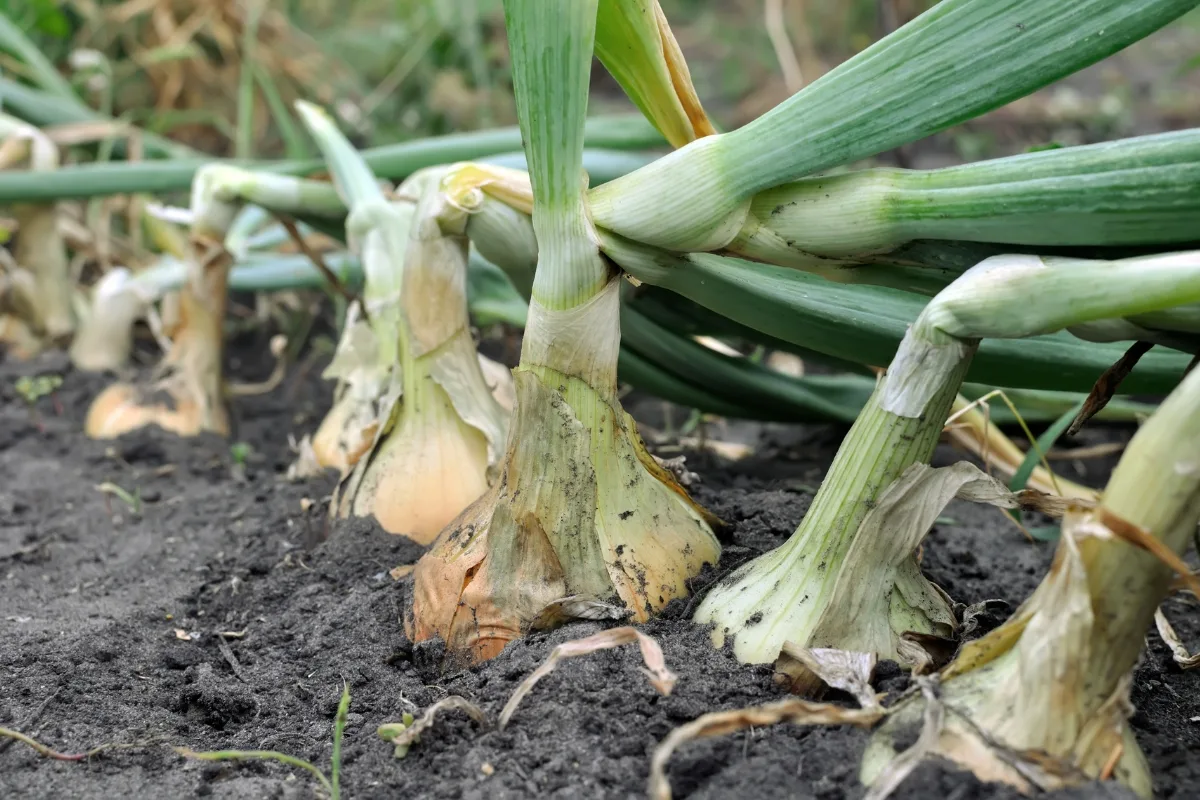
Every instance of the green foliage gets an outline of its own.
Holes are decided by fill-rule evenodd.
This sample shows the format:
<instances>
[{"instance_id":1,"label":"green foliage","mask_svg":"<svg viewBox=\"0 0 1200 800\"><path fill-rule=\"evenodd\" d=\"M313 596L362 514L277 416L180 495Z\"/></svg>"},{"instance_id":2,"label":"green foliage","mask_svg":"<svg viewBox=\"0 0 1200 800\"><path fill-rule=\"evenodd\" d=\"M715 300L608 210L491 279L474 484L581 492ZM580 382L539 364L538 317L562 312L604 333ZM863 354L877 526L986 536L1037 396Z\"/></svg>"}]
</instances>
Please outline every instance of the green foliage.
<instances>
[{"instance_id":1,"label":"green foliage","mask_svg":"<svg viewBox=\"0 0 1200 800\"><path fill-rule=\"evenodd\" d=\"M230 454L235 465L244 467L253 453L253 447L248 443L239 441L230 445Z\"/></svg>"},{"instance_id":2,"label":"green foliage","mask_svg":"<svg viewBox=\"0 0 1200 800\"><path fill-rule=\"evenodd\" d=\"M72 28L70 19L57 0L0 0L0 14L7 16L22 29L38 36L56 40L65 40L72 34Z\"/></svg>"},{"instance_id":3,"label":"green foliage","mask_svg":"<svg viewBox=\"0 0 1200 800\"><path fill-rule=\"evenodd\" d=\"M18 394L32 407L43 397L53 394L61 385L63 380L61 376L55 375L41 375L39 376L21 376L14 382L14 387Z\"/></svg>"}]
</instances>

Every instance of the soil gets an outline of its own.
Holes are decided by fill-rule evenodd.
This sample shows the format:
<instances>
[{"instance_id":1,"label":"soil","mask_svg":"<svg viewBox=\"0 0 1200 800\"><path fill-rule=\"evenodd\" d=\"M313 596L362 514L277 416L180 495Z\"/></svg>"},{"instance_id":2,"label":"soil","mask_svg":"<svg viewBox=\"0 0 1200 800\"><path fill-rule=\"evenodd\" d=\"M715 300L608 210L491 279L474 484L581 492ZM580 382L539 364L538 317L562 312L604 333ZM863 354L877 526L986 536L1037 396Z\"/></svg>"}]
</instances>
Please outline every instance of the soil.
<instances>
[{"instance_id":1,"label":"soil","mask_svg":"<svg viewBox=\"0 0 1200 800\"><path fill-rule=\"evenodd\" d=\"M644 797L650 754L669 731L705 712L780 699L768 668L741 666L687 619L688 603L680 601L644 629L659 641L679 681L670 697L658 696L641 673L637 648L630 646L566 661L524 700L506 731L487 730L450 711L399 761L375 729L455 693L476 702L493 720L518 683L560 643L599 631L606 623L577 623L515 643L493 661L465 671L439 673L439 646L407 642L401 627L403 587L388 575L391 567L416 562L421 548L363 522L339 525L329 538L325 513L332 480L287 483L288 438L312 429L330 399L317 369L296 370L271 394L237 399L237 440L250 444L250 456L236 465L228 442L208 435L188 442L151 430L110 442L91 442L79 432L88 402L107 379L71 372L60 357L24 364L0 363L0 726L15 728L62 752L114 745L80 764L49 760L20 743L0 744L0 798L306 798L317 790L308 774L272 762L210 763L185 760L170 749L274 749L329 766L331 729L343 681L352 694L342 773L343 796L350 798ZM675 798L861 798L855 769L867 735L857 730L780 725L687 744L677 751L668 770ZM687 465L702 478L695 495L730 524L723 565L696 582L699 590L731 567L784 540L796 527L844 432L838 428L812 426L765 429L755 456L734 464L692 454ZM954 503L932 533L923 551L927 573L961 603L1000 598L1015 606L1032 590L1050 562L1052 544L1029 542L995 510ZM1155 635L1136 674L1134 727L1155 773L1159 797L1186 797L1200 773L1200 673L1179 670ZM1019 795L938 764L925 764L905 782L894 798L1013 798ZM64 374L63 386L31 408L13 388L17 376ZM1197 642L1200 626L1180 600L1166 607L1184 641ZM1055 795L1062 798L1131 798L1118 786L1096 784ZM1078 479L1101 486L1111 463L1090 461ZM234 376L260 380L270 367L232 360ZM141 497L136 509L98 487L107 481ZM878 683L894 694L907 680L885 664ZM1091 430L1081 440L1127 436L1126 431ZM252 339L239 347L261 353L266 343Z\"/></svg>"}]
</instances>

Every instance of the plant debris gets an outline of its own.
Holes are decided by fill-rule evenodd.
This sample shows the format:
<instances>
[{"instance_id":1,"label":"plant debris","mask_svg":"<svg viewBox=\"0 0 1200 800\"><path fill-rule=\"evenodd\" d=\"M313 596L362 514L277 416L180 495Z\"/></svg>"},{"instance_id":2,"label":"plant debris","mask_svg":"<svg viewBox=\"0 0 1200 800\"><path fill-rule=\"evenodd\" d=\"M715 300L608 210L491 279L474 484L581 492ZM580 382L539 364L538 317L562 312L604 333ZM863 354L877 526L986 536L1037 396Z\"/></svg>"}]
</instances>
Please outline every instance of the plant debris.
<instances>
[{"instance_id":1,"label":"plant debris","mask_svg":"<svg viewBox=\"0 0 1200 800\"><path fill-rule=\"evenodd\" d=\"M411 714L406 713L402 722L385 723L378 728L378 735L384 740L395 745L395 758L404 758L411 746L419 741L421 734L432 726L437 715L442 711L457 710L462 711L482 727L487 728L489 724L485 713L473 703L458 695L452 695L444 698L428 708L419 719L414 720Z\"/></svg>"},{"instance_id":2,"label":"plant debris","mask_svg":"<svg viewBox=\"0 0 1200 800\"><path fill-rule=\"evenodd\" d=\"M801 725L837 725L846 724L870 728L887 713L880 707L854 709L827 703L821 703L792 698L776 702L747 708L708 713L672 731L657 747L652 757L647 793L651 800L671 800L672 795L665 771L666 765L674 751L681 745L692 740L725 735L740 730L767 726L785 722Z\"/></svg>"},{"instance_id":3,"label":"plant debris","mask_svg":"<svg viewBox=\"0 0 1200 800\"><path fill-rule=\"evenodd\" d=\"M1182 669L1192 669L1200 664L1200 654L1191 654L1183 643L1160 607L1156 612L1154 617L1157 630L1164 643L1171 649L1175 663Z\"/></svg>"},{"instance_id":4,"label":"plant debris","mask_svg":"<svg viewBox=\"0 0 1200 800\"><path fill-rule=\"evenodd\" d=\"M504 729L521 701L541 679L553 671L563 658L581 656L635 642L639 645L645 666L643 671L656 690L663 695L670 695L676 681L676 675L667 668L661 648L653 638L632 627L627 626L607 630L584 638L567 642L556 646L546 661L525 679L518 687L504 707L499 718L499 729Z\"/></svg>"}]
</instances>

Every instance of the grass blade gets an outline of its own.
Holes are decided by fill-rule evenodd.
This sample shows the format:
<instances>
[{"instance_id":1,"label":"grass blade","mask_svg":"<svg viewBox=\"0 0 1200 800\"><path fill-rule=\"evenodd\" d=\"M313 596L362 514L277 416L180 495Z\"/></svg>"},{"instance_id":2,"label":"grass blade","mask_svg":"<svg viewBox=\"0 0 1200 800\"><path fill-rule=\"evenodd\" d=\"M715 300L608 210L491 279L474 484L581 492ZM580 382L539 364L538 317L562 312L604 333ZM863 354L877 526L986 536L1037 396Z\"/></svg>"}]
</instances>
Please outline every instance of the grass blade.
<instances>
[{"instance_id":1,"label":"grass blade","mask_svg":"<svg viewBox=\"0 0 1200 800\"><path fill-rule=\"evenodd\" d=\"M340 800L340 777L342 757L342 746L351 698L348 685L344 683L343 692L339 701L335 718L331 758L330 789L332 800Z\"/></svg>"},{"instance_id":2,"label":"grass blade","mask_svg":"<svg viewBox=\"0 0 1200 800\"><path fill-rule=\"evenodd\" d=\"M1047 454L1051 451L1073 421L1076 415L1083 406L1082 400L1056 420L1033 444L1029 449L1010 482L1010 489L1015 492L1025 489L1030 477L1039 462L1044 462Z\"/></svg>"},{"instance_id":3,"label":"grass blade","mask_svg":"<svg viewBox=\"0 0 1200 800\"><path fill-rule=\"evenodd\" d=\"M0 13L0 48L18 57L28 69L36 81L44 91L82 107L83 105L70 84L45 57L37 47L4 13Z\"/></svg>"},{"instance_id":4,"label":"grass blade","mask_svg":"<svg viewBox=\"0 0 1200 800\"><path fill-rule=\"evenodd\" d=\"M328 778L313 764L288 754L276 751L244 751L234 750L197 752L186 748L175 748L176 753L186 758L207 761L237 761L260 760L275 761L293 767L301 769L311 774L328 794L336 800L337 796Z\"/></svg>"}]
</instances>

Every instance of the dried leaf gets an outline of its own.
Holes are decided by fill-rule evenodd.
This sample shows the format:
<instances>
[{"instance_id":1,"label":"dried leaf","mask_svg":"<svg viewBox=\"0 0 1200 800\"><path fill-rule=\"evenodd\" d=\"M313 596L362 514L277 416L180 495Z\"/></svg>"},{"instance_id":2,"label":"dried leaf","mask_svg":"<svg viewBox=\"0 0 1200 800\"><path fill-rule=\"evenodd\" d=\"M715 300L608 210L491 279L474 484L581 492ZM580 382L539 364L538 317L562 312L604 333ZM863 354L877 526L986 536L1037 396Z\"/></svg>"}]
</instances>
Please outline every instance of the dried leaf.
<instances>
[{"instance_id":1,"label":"dried leaf","mask_svg":"<svg viewBox=\"0 0 1200 800\"><path fill-rule=\"evenodd\" d=\"M913 557L914 551L950 500L958 498L1008 507L1016 506L1015 497L1007 488L966 461L936 469L924 464L911 465L877 497L875 505L864 518L845 557L831 595L809 639L816 644L836 644L845 650L876 653L883 657L924 665L926 658L916 651L916 642L902 640L903 628L894 629L900 613L913 622L909 628L946 637L953 635L956 623L948 597L922 575ZM929 653L929 662L938 661L936 654ZM881 587L895 587L895 591L883 591Z\"/></svg>"},{"instance_id":2,"label":"dried leaf","mask_svg":"<svg viewBox=\"0 0 1200 800\"><path fill-rule=\"evenodd\" d=\"M945 702L938 696L939 684L936 678L919 678L921 696L910 699L924 704L921 710L921 730L916 742L909 748L886 761L875 775L863 800L884 800L891 795L919 764L932 757L941 757L973 773L982 781L1006 783L1027 794L1036 790L1049 791L1087 781L1087 777L1076 767L1064 760L1036 750L1014 750L998 742L959 709ZM911 705L902 704L892 708L888 723L876 736L888 736L888 727L904 721L914 710ZM876 758L874 741L864 756L864 763ZM894 736L900 731L892 730L889 735Z\"/></svg>"},{"instance_id":3,"label":"dried leaf","mask_svg":"<svg viewBox=\"0 0 1200 800\"><path fill-rule=\"evenodd\" d=\"M1011 606L1007 601L1000 599L987 599L966 607L962 613L959 633L960 639L965 639L974 634L979 624L978 619L985 614L995 611L999 612L1008 610Z\"/></svg>"},{"instance_id":4,"label":"dried leaf","mask_svg":"<svg viewBox=\"0 0 1200 800\"><path fill-rule=\"evenodd\" d=\"M938 752L939 744L945 730L945 709L934 688L933 682L928 679L917 679L925 702L923 726L917 740L907 749L898 755L883 769L871 784L863 800L886 800L912 772L923 761Z\"/></svg>"},{"instance_id":5,"label":"dried leaf","mask_svg":"<svg viewBox=\"0 0 1200 800\"><path fill-rule=\"evenodd\" d=\"M945 430L951 442L982 460L990 474L995 468L1007 476L1014 476L1021 472L1028 454L1009 439L979 406L990 394L971 403L960 394L954 402L954 410ZM1023 485L1052 495L1073 498L1094 499L1099 494L1096 490L1075 483L1048 470L1045 464L1035 464ZM1007 403L1008 399L1001 391L1000 396ZM1046 459L1053 456L1049 453L1045 453Z\"/></svg>"},{"instance_id":6,"label":"dried leaf","mask_svg":"<svg viewBox=\"0 0 1200 800\"><path fill-rule=\"evenodd\" d=\"M643 671L659 694L669 695L676 681L676 675L666 667L662 650L654 639L632 627L627 626L607 630L585 638L564 643L555 647L546 661L525 679L518 687L501 712L498 726L501 730L505 727L521 701L541 679L553 671L562 658L581 656L635 642L639 645L645 667Z\"/></svg>"},{"instance_id":7,"label":"dried leaf","mask_svg":"<svg viewBox=\"0 0 1200 800\"><path fill-rule=\"evenodd\" d=\"M417 741L422 733L431 727L436 717L440 712L448 710L461 710L482 727L488 727L487 716L479 707L459 695L452 695L444 698L428 708L419 719L409 724L401 723L388 723L380 727L378 732L381 737L395 745L397 757L403 757L409 747Z\"/></svg>"},{"instance_id":8,"label":"dried leaf","mask_svg":"<svg viewBox=\"0 0 1200 800\"><path fill-rule=\"evenodd\" d=\"M1069 511L1075 509L1088 509L1093 508L1098 504L1096 499L1071 496L1067 497L1062 497L1032 489L1026 489L1016 493L1016 499L1021 508L1041 513L1054 519L1060 519Z\"/></svg>"},{"instance_id":9,"label":"dried leaf","mask_svg":"<svg viewBox=\"0 0 1200 800\"><path fill-rule=\"evenodd\" d=\"M1112 398L1120 384L1132 371L1139 361L1154 345L1148 342L1139 341L1134 343L1120 359L1110 367L1097 379L1084 404L1066 432L1067 437L1076 435L1086 422L1105 407Z\"/></svg>"},{"instance_id":10,"label":"dried leaf","mask_svg":"<svg viewBox=\"0 0 1200 800\"><path fill-rule=\"evenodd\" d=\"M1200 665L1200 654L1190 654L1168 620L1160 607L1155 614L1155 622L1159 635L1172 651L1174 662L1183 669L1190 669Z\"/></svg>"},{"instance_id":11,"label":"dried leaf","mask_svg":"<svg viewBox=\"0 0 1200 800\"><path fill-rule=\"evenodd\" d=\"M367 322L358 319L361 313L358 303L352 303L347 310L347 322L332 359L322 374L323 379L346 381L352 384L365 379L375 379L377 373L381 371L378 341L374 331Z\"/></svg>"},{"instance_id":12,"label":"dried leaf","mask_svg":"<svg viewBox=\"0 0 1200 800\"><path fill-rule=\"evenodd\" d=\"M919 675L927 674L943 667L952 660L958 649L957 640L931 634L909 631L901 634L898 649L904 663L911 664L913 673Z\"/></svg>"},{"instance_id":13,"label":"dried leaf","mask_svg":"<svg viewBox=\"0 0 1200 800\"><path fill-rule=\"evenodd\" d=\"M549 630L573 620L615 620L624 619L630 616L631 611L625 607L579 596L568 596L548 604L533 620L531 627L536 630Z\"/></svg>"},{"instance_id":14,"label":"dried leaf","mask_svg":"<svg viewBox=\"0 0 1200 800\"><path fill-rule=\"evenodd\" d=\"M705 714L692 721L673 730L657 747L652 758L647 794L653 800L671 800L671 789L664 770L672 754L679 746L691 740L719 736L753 727L761 727L786 722L802 725L833 725L848 724L866 728L873 725L886 714L881 707L854 709L826 703L817 703L795 698L791 698L764 705Z\"/></svg>"},{"instance_id":15,"label":"dried leaf","mask_svg":"<svg viewBox=\"0 0 1200 800\"><path fill-rule=\"evenodd\" d=\"M786 642L776 663L776 670L790 678L793 687L809 684L814 678L828 686L851 694L863 708L875 708L879 706L878 698L870 684L870 679L878 660L874 653L854 652L828 648L805 648L793 642Z\"/></svg>"}]
</instances>

